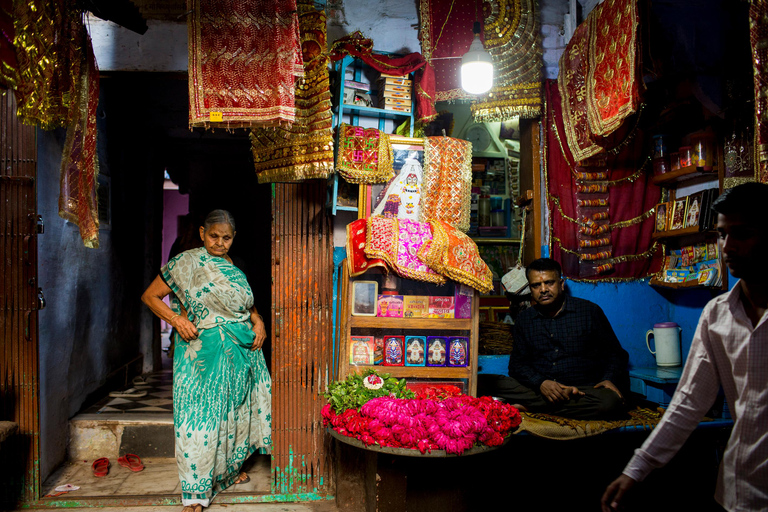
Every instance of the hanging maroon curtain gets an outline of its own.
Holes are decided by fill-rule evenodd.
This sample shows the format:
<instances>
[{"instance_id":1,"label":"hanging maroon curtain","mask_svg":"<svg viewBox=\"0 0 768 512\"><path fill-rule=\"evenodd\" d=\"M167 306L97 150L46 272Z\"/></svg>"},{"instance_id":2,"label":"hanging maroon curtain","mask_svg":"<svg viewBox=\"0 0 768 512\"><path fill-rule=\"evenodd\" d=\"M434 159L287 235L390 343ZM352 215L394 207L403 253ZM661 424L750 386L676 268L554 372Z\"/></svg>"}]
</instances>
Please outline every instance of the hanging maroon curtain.
<instances>
[{"instance_id":1,"label":"hanging maroon curtain","mask_svg":"<svg viewBox=\"0 0 768 512\"><path fill-rule=\"evenodd\" d=\"M617 151L612 151L584 162L586 166L577 166L566 141L561 100L556 81L550 80L545 83L546 113L544 132L546 147L547 201L550 212L550 252L553 258L561 263L565 277L592 280L637 279L657 273L663 260L662 247L652 240L655 206L660 201L660 187L652 185L650 161L645 151L642 131L638 129L631 130ZM601 206L586 209L579 206L578 200L587 201L594 196L605 203ZM602 207L607 214L607 219L584 219L584 211L602 213ZM594 235L585 235L591 228L599 231ZM590 189L599 190L596 194L581 192ZM604 258L588 259L605 252Z\"/></svg>"}]
</instances>

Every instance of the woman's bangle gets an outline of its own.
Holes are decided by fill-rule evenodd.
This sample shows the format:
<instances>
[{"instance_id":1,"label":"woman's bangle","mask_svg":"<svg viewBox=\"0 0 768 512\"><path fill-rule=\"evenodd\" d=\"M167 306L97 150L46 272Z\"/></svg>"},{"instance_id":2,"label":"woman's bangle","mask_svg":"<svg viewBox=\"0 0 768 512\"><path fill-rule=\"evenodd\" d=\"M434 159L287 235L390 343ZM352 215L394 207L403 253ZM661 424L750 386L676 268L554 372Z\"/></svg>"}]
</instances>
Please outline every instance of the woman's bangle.
<instances>
[{"instance_id":1,"label":"woman's bangle","mask_svg":"<svg viewBox=\"0 0 768 512\"><path fill-rule=\"evenodd\" d=\"M168 323L170 323L177 317L181 316L181 314L177 314L173 316L168 320Z\"/></svg>"}]
</instances>

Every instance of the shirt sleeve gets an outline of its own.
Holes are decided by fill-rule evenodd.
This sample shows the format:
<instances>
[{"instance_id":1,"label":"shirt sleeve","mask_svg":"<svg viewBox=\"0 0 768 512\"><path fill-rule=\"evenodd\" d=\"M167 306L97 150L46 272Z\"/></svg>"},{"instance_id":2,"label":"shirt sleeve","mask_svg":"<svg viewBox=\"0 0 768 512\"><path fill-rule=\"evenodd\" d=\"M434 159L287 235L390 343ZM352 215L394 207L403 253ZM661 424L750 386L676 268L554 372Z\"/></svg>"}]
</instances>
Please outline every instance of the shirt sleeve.
<instances>
[{"instance_id":1,"label":"shirt sleeve","mask_svg":"<svg viewBox=\"0 0 768 512\"><path fill-rule=\"evenodd\" d=\"M720 381L712 355L708 319L712 304L710 303L705 309L693 340L686 364L676 391L667 410L664 414L660 422L640 448L636 450L634 455L625 468L623 473L637 481L642 481L655 468L665 465L677 452L714 402L720 386Z\"/></svg>"},{"instance_id":2,"label":"shirt sleeve","mask_svg":"<svg viewBox=\"0 0 768 512\"><path fill-rule=\"evenodd\" d=\"M593 316L601 347L601 351L604 355L605 359L605 369L602 380L609 380L624 392L628 389L628 374L627 369L629 356L627 352L621 345L607 317L599 306L595 306Z\"/></svg>"},{"instance_id":3,"label":"shirt sleeve","mask_svg":"<svg viewBox=\"0 0 768 512\"><path fill-rule=\"evenodd\" d=\"M540 389L541 384L548 378L536 370L531 363L530 346L530 342L525 335L525 331L521 326L521 322L519 318L513 329L513 348L510 355L509 366L509 376L514 378L524 385L536 391Z\"/></svg>"}]
</instances>

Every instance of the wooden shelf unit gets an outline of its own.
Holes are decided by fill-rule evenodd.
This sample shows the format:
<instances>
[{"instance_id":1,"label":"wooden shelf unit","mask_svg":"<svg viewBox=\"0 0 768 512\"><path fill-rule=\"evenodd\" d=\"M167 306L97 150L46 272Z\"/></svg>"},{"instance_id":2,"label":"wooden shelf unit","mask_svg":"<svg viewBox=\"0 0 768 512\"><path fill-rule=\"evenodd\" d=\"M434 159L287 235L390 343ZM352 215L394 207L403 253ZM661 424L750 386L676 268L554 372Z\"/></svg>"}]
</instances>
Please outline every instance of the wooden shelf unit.
<instances>
[{"instance_id":1,"label":"wooden shelf unit","mask_svg":"<svg viewBox=\"0 0 768 512\"><path fill-rule=\"evenodd\" d=\"M403 318L356 316L351 315L353 298L350 283L355 279L366 279L366 273L353 279L349 277L348 268L345 261L342 265L343 270L342 287L342 300L338 356L339 380L344 379L352 373L361 374L372 367L382 374L388 374L397 378L411 378L440 380L447 379L463 379L467 381L467 395L476 396L477 387L479 294L475 290L472 297L472 313L470 319ZM463 367L398 366L374 365L350 365L349 360L349 342L352 335L352 329L361 330L385 329L393 331L392 335L430 335L425 331L431 331L437 335L442 335L446 332L453 332L457 335L469 337L469 366Z\"/></svg>"},{"instance_id":2,"label":"wooden shelf unit","mask_svg":"<svg viewBox=\"0 0 768 512\"><path fill-rule=\"evenodd\" d=\"M687 166L662 174L653 176L652 179L653 184L661 186L670 186L685 180L701 177L707 177L718 178L718 171L715 167L714 169L705 171L703 168L699 168L695 166Z\"/></svg>"}]
</instances>

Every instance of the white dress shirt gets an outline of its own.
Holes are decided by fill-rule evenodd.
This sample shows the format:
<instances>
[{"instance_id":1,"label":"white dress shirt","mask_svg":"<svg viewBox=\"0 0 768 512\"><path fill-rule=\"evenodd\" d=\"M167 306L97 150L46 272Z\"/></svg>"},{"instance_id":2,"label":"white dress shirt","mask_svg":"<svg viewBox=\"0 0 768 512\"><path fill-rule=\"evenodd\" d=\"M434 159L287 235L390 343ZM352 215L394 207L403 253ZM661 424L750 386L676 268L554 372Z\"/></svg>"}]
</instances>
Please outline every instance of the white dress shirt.
<instances>
[{"instance_id":1,"label":"white dress shirt","mask_svg":"<svg viewBox=\"0 0 768 512\"><path fill-rule=\"evenodd\" d=\"M677 389L661 421L627 465L623 473L637 481L641 481L655 468L666 464L675 454L714 402L721 384L734 420L734 425L719 470L715 498L727 511L768 511L768 315L764 315L754 328L744 309L741 299L741 282L729 292L710 301L704 309Z\"/></svg>"}]
</instances>

